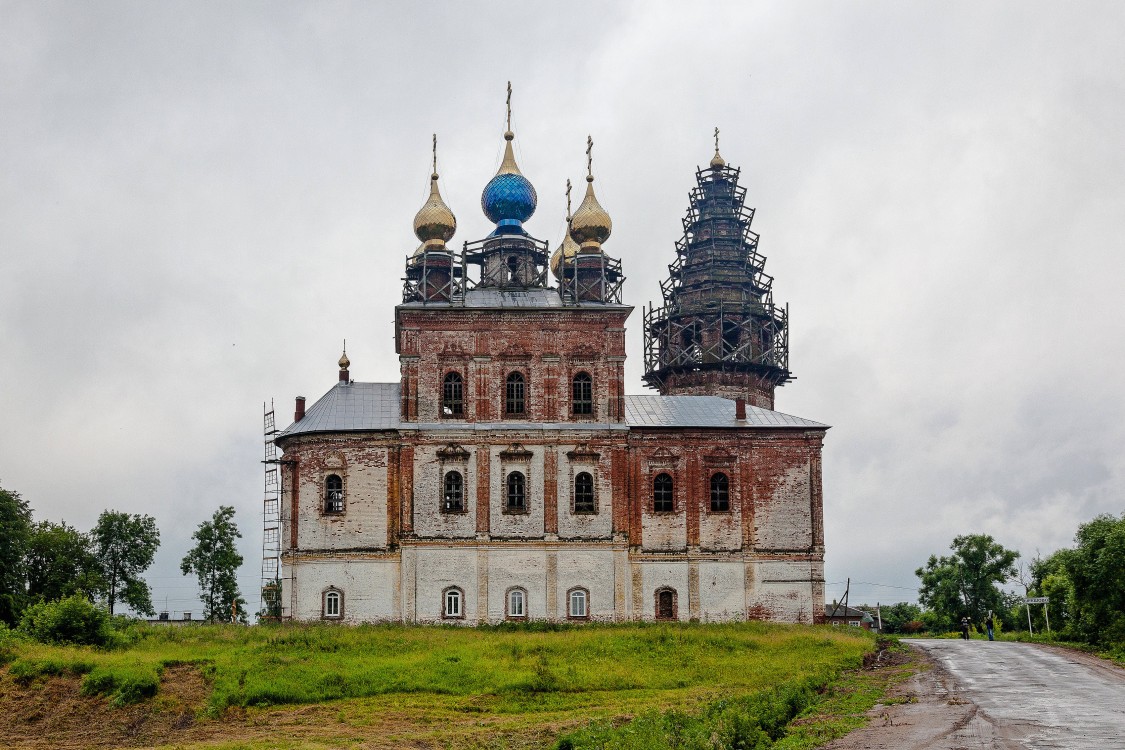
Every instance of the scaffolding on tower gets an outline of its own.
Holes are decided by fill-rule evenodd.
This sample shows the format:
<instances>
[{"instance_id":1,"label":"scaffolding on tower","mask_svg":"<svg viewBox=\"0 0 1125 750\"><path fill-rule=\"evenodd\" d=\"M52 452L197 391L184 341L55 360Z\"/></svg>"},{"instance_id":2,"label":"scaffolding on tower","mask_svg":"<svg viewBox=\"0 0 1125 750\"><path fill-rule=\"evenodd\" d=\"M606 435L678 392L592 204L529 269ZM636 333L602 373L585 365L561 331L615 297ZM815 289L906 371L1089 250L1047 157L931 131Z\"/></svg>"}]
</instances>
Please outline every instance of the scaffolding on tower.
<instances>
[{"instance_id":1,"label":"scaffolding on tower","mask_svg":"<svg viewBox=\"0 0 1125 750\"><path fill-rule=\"evenodd\" d=\"M264 460L263 539L262 545L261 600L259 612L259 621L279 621L282 617L281 553L280 532L281 519L280 515L281 489L279 471L280 464L274 439L277 433L273 400L268 405L263 402Z\"/></svg>"}]
</instances>

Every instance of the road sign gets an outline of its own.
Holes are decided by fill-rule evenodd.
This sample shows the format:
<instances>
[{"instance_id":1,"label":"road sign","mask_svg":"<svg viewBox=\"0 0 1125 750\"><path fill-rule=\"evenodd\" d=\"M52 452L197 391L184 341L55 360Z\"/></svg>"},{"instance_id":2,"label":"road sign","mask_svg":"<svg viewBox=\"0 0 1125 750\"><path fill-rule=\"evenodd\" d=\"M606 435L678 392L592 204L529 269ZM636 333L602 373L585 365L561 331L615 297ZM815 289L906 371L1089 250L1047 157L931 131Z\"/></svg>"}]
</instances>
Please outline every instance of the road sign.
<instances>
[{"instance_id":1,"label":"road sign","mask_svg":"<svg viewBox=\"0 0 1125 750\"><path fill-rule=\"evenodd\" d=\"M1024 599L1026 604L1045 604L1049 603L1049 597L1028 597Z\"/></svg>"}]
</instances>

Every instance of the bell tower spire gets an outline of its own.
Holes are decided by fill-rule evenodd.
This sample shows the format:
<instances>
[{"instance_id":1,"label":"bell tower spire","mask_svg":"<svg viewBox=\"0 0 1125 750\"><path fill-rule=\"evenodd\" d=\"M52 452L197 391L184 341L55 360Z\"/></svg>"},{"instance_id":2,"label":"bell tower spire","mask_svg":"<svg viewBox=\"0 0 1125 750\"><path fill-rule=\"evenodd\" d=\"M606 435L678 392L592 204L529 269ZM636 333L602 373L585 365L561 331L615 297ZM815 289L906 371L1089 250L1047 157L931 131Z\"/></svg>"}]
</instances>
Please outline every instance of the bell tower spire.
<instances>
[{"instance_id":1,"label":"bell tower spire","mask_svg":"<svg viewBox=\"0 0 1125 750\"><path fill-rule=\"evenodd\" d=\"M697 186L690 192L690 207L683 221L684 235L676 244L676 260L669 266L670 278L662 284L663 306L645 311L645 383L665 395L712 395L735 399L741 398L758 407L774 409L774 389L792 379L788 364L788 309L773 303L772 278L764 271L765 259L758 251L758 235L750 229L755 210L744 205L746 190L738 184L740 169L729 166L718 151L718 127L715 131L715 154L707 168L696 171Z\"/></svg>"}]
</instances>

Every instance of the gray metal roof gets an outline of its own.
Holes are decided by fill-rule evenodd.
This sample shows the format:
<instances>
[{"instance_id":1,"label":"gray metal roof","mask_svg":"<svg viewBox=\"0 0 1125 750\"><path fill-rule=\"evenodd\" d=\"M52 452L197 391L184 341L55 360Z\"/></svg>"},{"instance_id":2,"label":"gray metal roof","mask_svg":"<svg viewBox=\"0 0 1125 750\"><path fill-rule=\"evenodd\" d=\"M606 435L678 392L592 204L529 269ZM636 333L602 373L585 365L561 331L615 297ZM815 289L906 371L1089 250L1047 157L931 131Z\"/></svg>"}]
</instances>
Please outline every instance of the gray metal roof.
<instances>
[{"instance_id":1,"label":"gray metal roof","mask_svg":"<svg viewBox=\"0 0 1125 750\"><path fill-rule=\"evenodd\" d=\"M733 400L712 396L626 395L625 399L626 421L630 427L702 427L731 428L746 427L826 429L827 425L782 413L748 405L746 407L746 419L742 421L736 420L736 405Z\"/></svg>"},{"instance_id":2,"label":"gray metal roof","mask_svg":"<svg viewBox=\"0 0 1125 750\"><path fill-rule=\"evenodd\" d=\"M352 383L338 383L308 409L303 419L290 425L277 437L285 437L304 433L349 431L392 430L400 426L400 383Z\"/></svg>"},{"instance_id":3,"label":"gray metal roof","mask_svg":"<svg viewBox=\"0 0 1125 750\"><path fill-rule=\"evenodd\" d=\"M406 308L454 307L479 308L514 307L519 308L563 308L563 303L557 289L536 288L523 290L488 288L475 288L466 291L464 302L443 303L427 302L415 302L405 303L399 306ZM583 302L579 307L618 308L629 308L625 305Z\"/></svg>"},{"instance_id":4,"label":"gray metal roof","mask_svg":"<svg viewBox=\"0 0 1125 750\"><path fill-rule=\"evenodd\" d=\"M404 429L417 430L584 429L596 428L623 429L621 425L593 422L534 423L522 422L498 423L443 422L433 424L401 423L400 416L400 383L351 383L337 384L309 408L301 421L292 424L279 434L278 438L320 432L375 431ZM797 417L748 405L746 421L735 420L735 401L712 396L625 395L626 427L633 428L692 427L701 428L786 428L827 429L826 425Z\"/></svg>"}]
</instances>

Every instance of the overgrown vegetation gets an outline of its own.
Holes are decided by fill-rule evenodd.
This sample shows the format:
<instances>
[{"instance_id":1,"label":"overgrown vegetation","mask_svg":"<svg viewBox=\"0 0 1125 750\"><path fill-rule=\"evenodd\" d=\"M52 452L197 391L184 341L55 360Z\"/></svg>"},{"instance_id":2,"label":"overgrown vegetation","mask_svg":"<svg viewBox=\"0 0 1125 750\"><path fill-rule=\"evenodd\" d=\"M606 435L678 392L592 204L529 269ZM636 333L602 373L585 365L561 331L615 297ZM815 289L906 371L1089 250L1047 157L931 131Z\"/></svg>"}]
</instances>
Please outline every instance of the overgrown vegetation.
<instances>
[{"instance_id":1,"label":"overgrown vegetation","mask_svg":"<svg viewBox=\"0 0 1125 750\"><path fill-rule=\"evenodd\" d=\"M848 630L750 623L718 625L660 624L457 628L385 626L336 627L324 625L163 627L134 625L120 647L111 650L19 643L9 674L25 683L54 673L81 676L84 693L106 695L120 704L155 694L163 668L180 663L198 663L212 686L207 712L214 717L233 707L259 707L385 696L379 706L422 701L435 712L452 709L534 723L594 724L590 732L648 712L676 711L687 727L698 721L719 724L731 738L755 736L759 730L772 737L795 710L803 710L810 696L844 669L858 666L874 642L864 633ZM750 707L762 719L752 725L739 717ZM653 718L652 731L680 720Z\"/></svg>"},{"instance_id":2,"label":"overgrown vegetation","mask_svg":"<svg viewBox=\"0 0 1125 750\"><path fill-rule=\"evenodd\" d=\"M816 747L863 725L866 713L884 694L889 683L913 672L909 667L890 672L852 671L841 679L838 671L830 670L779 683L768 689L745 695L729 695L710 702L695 711L671 710L646 712L624 724L607 721L598 721L561 737L555 744L555 750L740 750L803 750ZM881 654L905 651L897 641L881 639L878 645Z\"/></svg>"},{"instance_id":3,"label":"overgrown vegetation","mask_svg":"<svg viewBox=\"0 0 1125 750\"><path fill-rule=\"evenodd\" d=\"M46 644L69 644L99 646L106 646L112 638L109 613L95 605L82 595L76 594L64 599L53 602L39 602L24 610L19 629L31 638Z\"/></svg>"}]
</instances>

